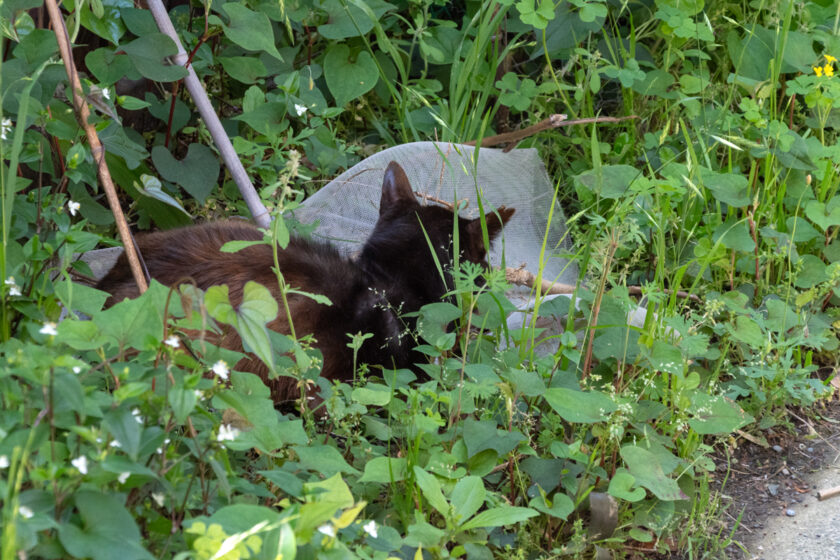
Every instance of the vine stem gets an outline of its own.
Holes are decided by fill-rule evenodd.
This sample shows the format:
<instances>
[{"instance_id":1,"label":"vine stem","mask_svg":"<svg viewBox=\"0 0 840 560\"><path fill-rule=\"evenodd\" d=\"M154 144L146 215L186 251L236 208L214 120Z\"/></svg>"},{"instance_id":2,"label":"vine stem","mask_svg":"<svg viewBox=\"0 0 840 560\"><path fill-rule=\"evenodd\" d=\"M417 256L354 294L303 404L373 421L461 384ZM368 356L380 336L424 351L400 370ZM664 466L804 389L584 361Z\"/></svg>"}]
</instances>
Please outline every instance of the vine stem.
<instances>
[{"instance_id":1,"label":"vine stem","mask_svg":"<svg viewBox=\"0 0 840 560\"><path fill-rule=\"evenodd\" d=\"M89 123L90 112L86 103L80 81L71 52L71 44L65 24L55 0L46 0L46 5L69 80L75 113L86 135L108 203L115 219L119 235L124 247L131 271L140 293L145 292L148 286L147 279L141 266L140 256L121 208L114 184L105 160L105 151L99 139L94 126Z\"/></svg>"}]
</instances>

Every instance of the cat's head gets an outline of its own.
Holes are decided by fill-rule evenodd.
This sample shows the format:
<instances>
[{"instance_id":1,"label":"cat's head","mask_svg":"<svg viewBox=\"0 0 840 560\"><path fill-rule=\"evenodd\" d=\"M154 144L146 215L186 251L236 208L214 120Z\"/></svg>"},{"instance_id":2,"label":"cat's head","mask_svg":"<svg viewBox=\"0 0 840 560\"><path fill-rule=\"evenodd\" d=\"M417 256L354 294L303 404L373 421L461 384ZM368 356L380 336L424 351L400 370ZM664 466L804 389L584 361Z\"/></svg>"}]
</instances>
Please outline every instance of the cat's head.
<instances>
[{"instance_id":1,"label":"cat's head","mask_svg":"<svg viewBox=\"0 0 840 560\"><path fill-rule=\"evenodd\" d=\"M486 265L487 248L482 231L482 218L468 219L458 216L451 209L436 205L420 205L405 172L399 164L392 161L387 167L383 181L378 221L362 252L363 259L402 277L411 276L434 283L430 276L437 275L440 284L439 274L429 247L433 248L442 269L448 272L454 260L455 232L453 219L457 219L457 242L459 259ZM516 209L501 207L483 216L487 233L487 241L492 242L513 215Z\"/></svg>"}]
</instances>

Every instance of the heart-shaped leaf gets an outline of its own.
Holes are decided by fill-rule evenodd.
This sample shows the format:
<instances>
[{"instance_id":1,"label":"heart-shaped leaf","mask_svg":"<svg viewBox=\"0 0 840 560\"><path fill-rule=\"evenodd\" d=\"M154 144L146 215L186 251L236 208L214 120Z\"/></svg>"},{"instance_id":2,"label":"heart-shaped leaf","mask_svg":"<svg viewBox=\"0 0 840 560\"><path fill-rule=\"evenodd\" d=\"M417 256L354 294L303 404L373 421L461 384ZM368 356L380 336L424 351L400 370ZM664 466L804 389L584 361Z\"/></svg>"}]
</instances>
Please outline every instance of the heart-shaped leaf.
<instances>
[{"instance_id":1,"label":"heart-shaped leaf","mask_svg":"<svg viewBox=\"0 0 840 560\"><path fill-rule=\"evenodd\" d=\"M676 481L666 476L656 456L649 451L641 447L632 445L627 445L621 448L620 453L627 466L629 472L640 486L649 489L659 500L668 501L687 499L687 497L678 486Z\"/></svg>"},{"instance_id":2,"label":"heart-shaped leaf","mask_svg":"<svg viewBox=\"0 0 840 560\"><path fill-rule=\"evenodd\" d=\"M632 502L637 502L645 497L645 490L639 487L633 488L637 480L629 473L622 469L618 470L610 481L608 491L609 494L617 498Z\"/></svg>"},{"instance_id":3,"label":"heart-shaped leaf","mask_svg":"<svg viewBox=\"0 0 840 560\"><path fill-rule=\"evenodd\" d=\"M185 67L166 63L167 58L177 53L177 48L173 40L164 34L158 33L139 38L127 44L122 47L140 74L151 80L159 82L170 82L184 78L187 73Z\"/></svg>"},{"instance_id":4,"label":"heart-shaped leaf","mask_svg":"<svg viewBox=\"0 0 840 560\"><path fill-rule=\"evenodd\" d=\"M327 51L324 63L324 74L329 89L336 101L336 105L340 107L369 91L376 85L379 76L377 66L370 54L366 51L361 51L352 59L349 47L343 44L335 44Z\"/></svg>"},{"instance_id":5,"label":"heart-shaped leaf","mask_svg":"<svg viewBox=\"0 0 840 560\"><path fill-rule=\"evenodd\" d=\"M152 159L161 176L168 180L180 185L202 205L207 197L216 185L218 180L220 165L216 156L209 148L201 144L194 143L189 145L186 157L180 161L176 160L164 146L155 146L152 151Z\"/></svg>"},{"instance_id":6,"label":"heart-shaped leaf","mask_svg":"<svg viewBox=\"0 0 840 560\"><path fill-rule=\"evenodd\" d=\"M606 421L611 413L616 410L616 404L608 397L602 393L595 391L584 392L565 388L550 388L545 393L545 399L554 410L565 420L575 423L592 423Z\"/></svg>"},{"instance_id":7,"label":"heart-shaped leaf","mask_svg":"<svg viewBox=\"0 0 840 560\"><path fill-rule=\"evenodd\" d=\"M753 417L744 411L733 401L722 396L712 396L697 392L691 397L691 407L690 412L695 416L687 422L693 430L702 435L717 434L728 434L754 421Z\"/></svg>"},{"instance_id":8,"label":"heart-shaped leaf","mask_svg":"<svg viewBox=\"0 0 840 560\"><path fill-rule=\"evenodd\" d=\"M231 2L221 6L231 20L228 25L223 26L225 35L232 41L244 49L251 51L263 51L283 62L283 58L275 46L276 42L271 24L268 18L264 13L251 11L241 4Z\"/></svg>"},{"instance_id":9,"label":"heart-shaped leaf","mask_svg":"<svg viewBox=\"0 0 840 560\"><path fill-rule=\"evenodd\" d=\"M77 493L74 498L76 506L79 511L84 528L68 523L59 525L59 539L69 554L75 557L88 557L96 560L143 559L155 558L142 547L140 532L131 515L116 497L89 490L84 490Z\"/></svg>"},{"instance_id":10,"label":"heart-shaped leaf","mask_svg":"<svg viewBox=\"0 0 840 560\"><path fill-rule=\"evenodd\" d=\"M810 220L824 231L832 226L840 226L840 197L834 197L825 204L816 200L809 201L805 206L805 214Z\"/></svg>"}]
</instances>

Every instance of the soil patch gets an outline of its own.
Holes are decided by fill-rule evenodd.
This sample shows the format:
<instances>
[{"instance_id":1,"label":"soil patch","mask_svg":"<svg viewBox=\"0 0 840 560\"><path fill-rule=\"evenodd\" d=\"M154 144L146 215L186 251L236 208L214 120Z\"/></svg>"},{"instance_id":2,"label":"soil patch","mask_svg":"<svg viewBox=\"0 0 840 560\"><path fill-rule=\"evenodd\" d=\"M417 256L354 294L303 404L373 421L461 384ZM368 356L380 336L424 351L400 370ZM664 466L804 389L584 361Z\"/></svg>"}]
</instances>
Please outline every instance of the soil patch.
<instances>
[{"instance_id":1,"label":"soil patch","mask_svg":"<svg viewBox=\"0 0 840 560\"><path fill-rule=\"evenodd\" d=\"M722 493L724 510L719 514L730 529L738 524L733 538L740 543L758 543L766 536L768 523L779 517L790 517L793 532L797 514L805 507L812 507L817 491L826 489L814 487L809 481L814 473L827 466L835 463L840 452L840 402L833 400L809 412L793 412L790 417L793 426L780 426L769 429L758 435L766 441L760 442L739 437L736 449L718 452L715 458L718 467L713 480L714 488ZM751 550L747 553L737 546L729 546L726 557L735 560L761 558L761 550ZM836 508L840 508L840 496L838 502Z\"/></svg>"}]
</instances>

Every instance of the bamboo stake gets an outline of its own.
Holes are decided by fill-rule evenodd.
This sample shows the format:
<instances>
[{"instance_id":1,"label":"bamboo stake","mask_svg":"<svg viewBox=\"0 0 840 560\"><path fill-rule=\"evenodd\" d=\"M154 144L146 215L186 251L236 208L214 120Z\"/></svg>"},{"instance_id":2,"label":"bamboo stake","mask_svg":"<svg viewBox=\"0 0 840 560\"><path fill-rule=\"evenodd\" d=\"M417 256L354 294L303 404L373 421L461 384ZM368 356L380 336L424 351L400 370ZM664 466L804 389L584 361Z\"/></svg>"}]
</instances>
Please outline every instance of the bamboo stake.
<instances>
[{"instance_id":1,"label":"bamboo stake","mask_svg":"<svg viewBox=\"0 0 840 560\"><path fill-rule=\"evenodd\" d=\"M77 70L72 56L70 39L62 16L55 0L46 0L46 5L69 80L75 113L86 135L108 203L115 219L119 235L124 247L131 271L140 293L146 291L148 285L132 235L120 206L115 187L105 160L105 151L99 139L94 126L89 123L90 112L86 103Z\"/></svg>"},{"instance_id":2,"label":"bamboo stake","mask_svg":"<svg viewBox=\"0 0 840 560\"><path fill-rule=\"evenodd\" d=\"M241 193L256 224L265 229L271 224L270 215L257 194L222 125L205 91L192 66L187 64L188 56L174 28L161 0L148 0L148 6L161 32L170 37L177 47L178 52L173 58L174 63L186 68L187 72L184 82L221 155L224 162Z\"/></svg>"}]
</instances>

